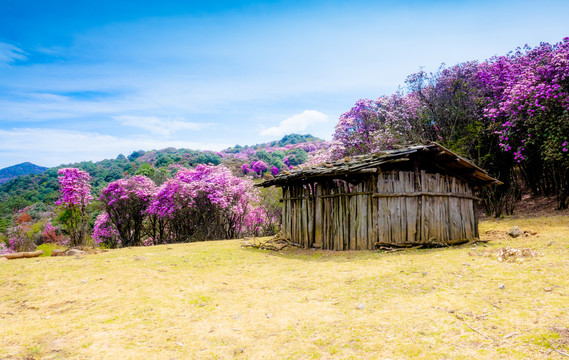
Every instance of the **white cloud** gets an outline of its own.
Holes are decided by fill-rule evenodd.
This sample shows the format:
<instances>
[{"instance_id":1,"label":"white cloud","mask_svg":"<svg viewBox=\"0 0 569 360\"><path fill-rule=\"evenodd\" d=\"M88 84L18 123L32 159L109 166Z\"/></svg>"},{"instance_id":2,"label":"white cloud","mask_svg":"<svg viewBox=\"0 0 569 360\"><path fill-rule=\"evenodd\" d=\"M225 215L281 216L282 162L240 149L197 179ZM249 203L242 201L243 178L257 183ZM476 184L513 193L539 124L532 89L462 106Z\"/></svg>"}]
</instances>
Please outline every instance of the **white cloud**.
<instances>
[{"instance_id":1,"label":"white cloud","mask_svg":"<svg viewBox=\"0 0 569 360\"><path fill-rule=\"evenodd\" d=\"M261 131L259 135L266 136L272 136L279 137L288 134L302 132L311 126L316 124L325 123L328 121L327 115L315 110L305 110L304 112L292 116L280 122L278 126L268 128Z\"/></svg>"},{"instance_id":2,"label":"white cloud","mask_svg":"<svg viewBox=\"0 0 569 360\"><path fill-rule=\"evenodd\" d=\"M149 131L154 134L158 134L164 136L168 136L175 132L182 130L193 130L197 131L210 126L212 124L191 122L180 119L169 119L152 116L137 116L123 115L113 117L122 123L122 125L140 128Z\"/></svg>"},{"instance_id":3,"label":"white cloud","mask_svg":"<svg viewBox=\"0 0 569 360\"><path fill-rule=\"evenodd\" d=\"M0 66L4 64L8 64L13 62L17 60L26 60L27 58L25 52L19 48L13 45L6 43L0 42Z\"/></svg>"},{"instance_id":4,"label":"white cloud","mask_svg":"<svg viewBox=\"0 0 569 360\"><path fill-rule=\"evenodd\" d=\"M189 142L172 140L159 140L149 136L139 137L125 137L106 135L94 133L41 128L21 128L8 130L0 130L0 168L28 161L44 166L56 166L61 164L85 161L97 161L107 158L114 158L120 154L128 155L134 151L139 150L163 149L169 147L210 150L216 151L229 147L230 144Z\"/></svg>"}]
</instances>

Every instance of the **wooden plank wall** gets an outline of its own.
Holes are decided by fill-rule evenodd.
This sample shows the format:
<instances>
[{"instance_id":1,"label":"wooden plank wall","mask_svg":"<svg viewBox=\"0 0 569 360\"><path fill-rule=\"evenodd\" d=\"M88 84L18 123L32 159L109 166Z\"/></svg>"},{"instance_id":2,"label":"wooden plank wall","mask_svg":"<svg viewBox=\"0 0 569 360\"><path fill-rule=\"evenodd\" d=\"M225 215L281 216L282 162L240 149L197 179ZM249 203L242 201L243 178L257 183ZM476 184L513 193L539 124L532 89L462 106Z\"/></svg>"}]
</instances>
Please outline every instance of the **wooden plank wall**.
<instances>
[{"instance_id":1,"label":"wooden plank wall","mask_svg":"<svg viewBox=\"0 0 569 360\"><path fill-rule=\"evenodd\" d=\"M474 207L474 195L470 186L462 181L453 177L437 174L431 174L421 170L418 181L415 181L415 173L409 172L387 172L379 174L377 180L377 191L376 196L378 204L378 242L389 244L449 244L458 243L478 237L478 231Z\"/></svg>"},{"instance_id":2,"label":"wooden plank wall","mask_svg":"<svg viewBox=\"0 0 569 360\"><path fill-rule=\"evenodd\" d=\"M283 235L287 238L303 247L307 248L312 247L313 243L314 235L313 199L310 185L303 186L287 186L283 187L283 204L282 225Z\"/></svg>"},{"instance_id":3,"label":"wooden plank wall","mask_svg":"<svg viewBox=\"0 0 569 360\"><path fill-rule=\"evenodd\" d=\"M371 175L354 184L341 180L336 180L298 186L283 186L283 233L287 238L305 248L314 246L334 250L349 250L374 249L378 243L387 244L451 244L478 237L478 231L474 208L473 192L469 185L453 177L422 172L412 172L392 171Z\"/></svg>"}]
</instances>

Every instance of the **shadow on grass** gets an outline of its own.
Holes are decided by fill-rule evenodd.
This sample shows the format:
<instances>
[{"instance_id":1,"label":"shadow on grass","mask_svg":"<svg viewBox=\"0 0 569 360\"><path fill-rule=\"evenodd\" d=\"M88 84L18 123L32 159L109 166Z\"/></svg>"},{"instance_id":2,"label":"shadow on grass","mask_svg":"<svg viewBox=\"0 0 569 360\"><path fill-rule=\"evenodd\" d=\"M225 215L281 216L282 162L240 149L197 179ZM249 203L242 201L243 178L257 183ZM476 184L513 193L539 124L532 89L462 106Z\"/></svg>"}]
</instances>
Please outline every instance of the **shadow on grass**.
<instances>
[{"instance_id":1,"label":"shadow on grass","mask_svg":"<svg viewBox=\"0 0 569 360\"><path fill-rule=\"evenodd\" d=\"M278 251L261 249L248 247L249 248L242 248L242 251L258 254L264 254L280 258L309 261L322 262L335 262L333 263L366 260L375 260L379 261L387 259L400 258L406 258L412 256L433 256L438 254L442 255L447 251L460 250L464 250L473 244L463 244L453 246L445 247L419 249L417 248L403 248L396 251L374 250L353 250L339 251L315 249L303 249L290 246Z\"/></svg>"}]
</instances>

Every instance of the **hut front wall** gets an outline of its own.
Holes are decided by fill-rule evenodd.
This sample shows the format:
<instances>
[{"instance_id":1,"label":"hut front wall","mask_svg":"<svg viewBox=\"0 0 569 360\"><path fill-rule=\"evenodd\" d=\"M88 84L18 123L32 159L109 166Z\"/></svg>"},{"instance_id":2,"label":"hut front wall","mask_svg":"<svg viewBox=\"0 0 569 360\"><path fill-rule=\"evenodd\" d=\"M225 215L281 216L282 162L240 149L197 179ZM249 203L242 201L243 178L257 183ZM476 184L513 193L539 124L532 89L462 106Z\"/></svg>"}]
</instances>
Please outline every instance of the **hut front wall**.
<instances>
[{"instance_id":1,"label":"hut front wall","mask_svg":"<svg viewBox=\"0 0 569 360\"><path fill-rule=\"evenodd\" d=\"M328 181L310 184L283 187L283 236L305 248L320 247L324 249L341 250L375 249L378 244L451 244L458 243L478 237L478 230L474 207L474 198L472 190L469 185L456 178L437 174L392 171L372 175L362 178L355 186L341 180Z\"/></svg>"}]
</instances>

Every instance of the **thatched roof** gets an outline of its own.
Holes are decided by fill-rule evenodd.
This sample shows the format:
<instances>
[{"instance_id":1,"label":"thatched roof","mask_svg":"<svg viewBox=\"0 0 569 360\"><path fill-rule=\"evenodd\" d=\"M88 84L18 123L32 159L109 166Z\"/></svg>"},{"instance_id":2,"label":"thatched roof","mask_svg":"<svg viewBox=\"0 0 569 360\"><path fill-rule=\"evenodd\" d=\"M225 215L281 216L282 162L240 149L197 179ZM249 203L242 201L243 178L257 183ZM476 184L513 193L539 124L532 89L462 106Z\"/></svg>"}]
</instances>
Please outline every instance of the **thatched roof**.
<instances>
[{"instance_id":1,"label":"thatched roof","mask_svg":"<svg viewBox=\"0 0 569 360\"><path fill-rule=\"evenodd\" d=\"M436 143L429 143L411 146L393 150L388 150L365 155L344 158L334 162L328 162L318 166L301 166L289 171L283 171L272 179L266 180L256 186L268 187L273 185L280 186L329 178L341 178L368 172L373 172L378 168L389 166L397 167L399 163L408 163L417 160L419 168L428 168L433 169L440 173L457 177L475 186L484 186L502 183L498 180L489 176L487 172L465 159Z\"/></svg>"}]
</instances>

